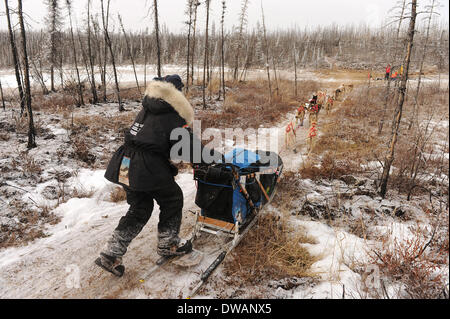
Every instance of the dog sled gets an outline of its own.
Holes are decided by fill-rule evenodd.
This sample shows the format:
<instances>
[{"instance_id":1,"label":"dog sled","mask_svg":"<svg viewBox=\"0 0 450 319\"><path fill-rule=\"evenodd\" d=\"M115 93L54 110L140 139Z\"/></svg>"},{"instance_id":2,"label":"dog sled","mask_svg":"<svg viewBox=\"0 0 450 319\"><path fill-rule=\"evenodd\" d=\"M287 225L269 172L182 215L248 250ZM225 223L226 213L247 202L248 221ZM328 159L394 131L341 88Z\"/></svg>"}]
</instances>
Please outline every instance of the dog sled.
<instances>
[{"instance_id":1,"label":"dog sled","mask_svg":"<svg viewBox=\"0 0 450 319\"><path fill-rule=\"evenodd\" d=\"M202 231L214 234L222 232L232 237L238 236L248 224L266 204L270 202L274 195L278 180L282 172L283 165L281 159L276 153L259 151L253 152L242 149L236 149L225 155L225 163L217 164L203 168L195 168L194 175L198 188L195 203L202 209L197 215L196 231Z\"/></svg>"},{"instance_id":2,"label":"dog sled","mask_svg":"<svg viewBox=\"0 0 450 319\"><path fill-rule=\"evenodd\" d=\"M272 152L258 151L253 152L245 149L236 149L225 155L224 163L201 166L194 166L194 179L197 185L197 191L195 201L200 210L196 212L196 222L190 239L193 246L193 252L182 256L167 258L161 257L140 282L145 282L157 269L170 262L182 268L189 268L194 267L204 269L196 286L190 291L189 298L195 295L200 288L225 258L239 243L256 222L261 211L273 198L276 192L276 188L283 169L283 163L278 154ZM211 244L216 238L220 243L218 248ZM204 241L202 237L208 237Z\"/></svg>"},{"instance_id":3,"label":"dog sled","mask_svg":"<svg viewBox=\"0 0 450 319\"><path fill-rule=\"evenodd\" d=\"M195 167L194 172L194 178L197 183L196 205L202 210L196 213L196 222L193 234L193 242L195 247L195 239L202 233L212 234L214 236L227 236L231 240L220 250L218 255L202 274L199 282L191 292L190 296L195 295L198 290L225 258L230 251L235 248L256 222L260 212L273 198L276 192L276 188L283 169L282 159L274 152L257 151L253 152L243 149L235 149L229 153L225 155L225 163L202 167Z\"/></svg>"}]
</instances>

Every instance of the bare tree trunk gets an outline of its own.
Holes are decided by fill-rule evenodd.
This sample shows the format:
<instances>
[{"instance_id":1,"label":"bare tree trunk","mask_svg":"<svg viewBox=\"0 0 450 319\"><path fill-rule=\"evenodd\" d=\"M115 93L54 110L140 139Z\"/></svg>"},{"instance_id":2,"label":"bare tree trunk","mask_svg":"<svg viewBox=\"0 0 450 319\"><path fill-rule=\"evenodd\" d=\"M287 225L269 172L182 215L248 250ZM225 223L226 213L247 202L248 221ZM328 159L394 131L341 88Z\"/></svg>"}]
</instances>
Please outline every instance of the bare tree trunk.
<instances>
[{"instance_id":1,"label":"bare tree trunk","mask_svg":"<svg viewBox=\"0 0 450 319\"><path fill-rule=\"evenodd\" d=\"M203 86L202 90L203 96L203 109L206 109L206 72L208 53L208 45L209 45L208 41L209 13L210 0L205 0L206 8L206 17L205 38L204 58L203 79Z\"/></svg>"},{"instance_id":2,"label":"bare tree trunk","mask_svg":"<svg viewBox=\"0 0 450 319\"><path fill-rule=\"evenodd\" d=\"M146 89L147 85L147 49L146 51L144 47L144 86Z\"/></svg>"},{"instance_id":3,"label":"bare tree trunk","mask_svg":"<svg viewBox=\"0 0 450 319\"><path fill-rule=\"evenodd\" d=\"M121 16L119 13L118 17L122 31L123 32L127 47L127 48L130 53L131 60L134 73L135 79L139 94L141 95L142 94L139 83L136 70L135 63L134 55L131 49L128 37L124 28Z\"/></svg>"},{"instance_id":4,"label":"bare tree trunk","mask_svg":"<svg viewBox=\"0 0 450 319\"><path fill-rule=\"evenodd\" d=\"M391 81L391 75L390 73L387 82L385 94L385 100L382 117L380 121L378 130L378 134L381 134L384 126L384 124L387 108L389 101ZM401 28L402 23L404 19L404 14L406 6L406 0L403 0L401 12L399 20L399 24L397 30L395 41L395 45L397 45ZM394 56L392 60L395 61L391 63L393 69L394 65L394 62L396 61L397 57L397 53L400 49L396 47L394 49ZM391 68L391 72L392 74L392 70Z\"/></svg>"},{"instance_id":5,"label":"bare tree trunk","mask_svg":"<svg viewBox=\"0 0 450 319\"><path fill-rule=\"evenodd\" d=\"M63 65L63 56L62 52L60 52L59 57L59 68L60 78L60 82L61 90L65 89L64 88L64 82Z\"/></svg>"},{"instance_id":6,"label":"bare tree trunk","mask_svg":"<svg viewBox=\"0 0 450 319\"><path fill-rule=\"evenodd\" d=\"M1 80L0 81L0 95L2 103L3 108L4 112L6 110L6 106L5 103L3 90Z\"/></svg>"},{"instance_id":7,"label":"bare tree trunk","mask_svg":"<svg viewBox=\"0 0 450 319\"><path fill-rule=\"evenodd\" d=\"M221 27L221 76L222 88L223 96L223 100L224 102L226 98L226 94L225 73L225 65L224 44L224 20L225 16L226 4L225 0L222 0L222 6ZM220 98L220 93L219 95L219 100Z\"/></svg>"},{"instance_id":8,"label":"bare tree trunk","mask_svg":"<svg viewBox=\"0 0 450 319\"><path fill-rule=\"evenodd\" d=\"M399 102L396 108L394 116L395 120L393 134L390 143L389 150L384 162L383 171L380 183L380 195L384 198L386 194L391 167L394 160L395 148L397 141L401 122L404 99L405 101L406 90L412 50L415 32L415 27L417 12L417 0L412 0L412 4L411 15L408 33L408 40L406 56L404 60L404 72L402 76L401 83L399 90L400 95Z\"/></svg>"},{"instance_id":9,"label":"bare tree trunk","mask_svg":"<svg viewBox=\"0 0 450 319\"><path fill-rule=\"evenodd\" d=\"M297 66L297 52L295 42L294 44L294 59L293 57L294 63L294 84L295 86L294 91L294 95L297 99L298 93L298 88L297 83L298 83Z\"/></svg>"},{"instance_id":10,"label":"bare tree trunk","mask_svg":"<svg viewBox=\"0 0 450 319\"><path fill-rule=\"evenodd\" d=\"M267 39L266 27L265 22L264 12L262 4L262 2L261 1L262 21L263 25L264 43L266 59L266 67L268 79L269 95L269 99L271 105L272 103L272 91L270 75L269 55L269 49Z\"/></svg>"},{"instance_id":11,"label":"bare tree trunk","mask_svg":"<svg viewBox=\"0 0 450 319\"><path fill-rule=\"evenodd\" d=\"M157 49L157 71L158 77L161 77L161 50L159 30L158 10L158 7L157 0L154 0L154 14L155 30Z\"/></svg>"},{"instance_id":12,"label":"bare tree trunk","mask_svg":"<svg viewBox=\"0 0 450 319\"><path fill-rule=\"evenodd\" d=\"M91 90L93 85L91 77L91 73L89 69L88 58L82 42L81 35L79 31L80 30L77 30L78 40L80 47L81 54L82 56L82 60L84 64L85 70L91 86Z\"/></svg>"},{"instance_id":13,"label":"bare tree trunk","mask_svg":"<svg viewBox=\"0 0 450 319\"><path fill-rule=\"evenodd\" d=\"M15 38L12 27L11 23L9 6L8 4L8 0L5 0L6 15L8 24L9 36L9 38L11 46L13 61L14 62L15 74L18 87L20 101L21 111L21 116L23 115L25 108L25 99L20 70L20 65L19 60Z\"/></svg>"},{"instance_id":14,"label":"bare tree trunk","mask_svg":"<svg viewBox=\"0 0 450 319\"><path fill-rule=\"evenodd\" d=\"M72 51L77 78L78 92L79 99L77 102L77 106L85 105L83 96L83 92L81 82L78 66L77 55L74 36L73 29L72 21L71 8L71 0L66 0L67 7L69 15L70 27L70 31L72 46Z\"/></svg>"},{"instance_id":15,"label":"bare tree trunk","mask_svg":"<svg viewBox=\"0 0 450 319\"><path fill-rule=\"evenodd\" d=\"M430 31L431 21L434 13L435 3L436 0L432 0L432 2L430 8L430 13L428 18L428 22L426 36L424 45L423 50L423 52L420 64L418 81L416 91L414 97L414 103L413 110L408 128L409 131L413 125L413 121L417 121L418 114L417 113L418 98L420 90L421 85L422 75L424 63L426 57L428 45Z\"/></svg>"},{"instance_id":16,"label":"bare tree trunk","mask_svg":"<svg viewBox=\"0 0 450 319\"><path fill-rule=\"evenodd\" d=\"M254 33L250 36L249 43L246 52L246 57L244 66L240 76L239 81L245 81L246 79L247 72L251 65L252 57L253 59L253 54L255 47L256 37Z\"/></svg>"},{"instance_id":17,"label":"bare tree trunk","mask_svg":"<svg viewBox=\"0 0 450 319\"><path fill-rule=\"evenodd\" d=\"M27 48L26 35L24 22L23 17L22 0L18 0L18 15L20 27L22 42L22 55L24 68L25 82L25 97L27 109L29 123L28 134L28 143L27 148L30 149L37 147L35 139L36 134L35 131L33 119L31 90L30 77Z\"/></svg>"},{"instance_id":18,"label":"bare tree trunk","mask_svg":"<svg viewBox=\"0 0 450 319\"><path fill-rule=\"evenodd\" d=\"M198 6L200 6L200 2L197 0L193 0L195 1L194 6L194 17L193 28L192 45L191 64L191 83L193 86L194 82L194 71L195 59L196 39L197 20L198 12Z\"/></svg>"},{"instance_id":19,"label":"bare tree trunk","mask_svg":"<svg viewBox=\"0 0 450 319\"><path fill-rule=\"evenodd\" d=\"M102 17L104 32L105 42L108 48L110 53L113 70L115 82L115 89L117 100L118 98L119 110L120 112L124 111L124 109L122 103L120 94L120 90L118 81L118 77L116 68L114 52L113 53L112 43L109 35L108 28L109 20L109 16L110 0L108 0L107 5L106 17L105 14L103 0L101 0Z\"/></svg>"},{"instance_id":20,"label":"bare tree trunk","mask_svg":"<svg viewBox=\"0 0 450 319\"><path fill-rule=\"evenodd\" d=\"M107 101L106 82L106 60L107 56L106 43L104 46L105 50L103 50L104 55L102 61L102 50L100 38L99 32L100 34L100 28L97 21L94 20L92 16L91 17L91 21L93 25L94 31L94 42L96 45L98 65L98 69L100 73L101 83L102 99L103 103Z\"/></svg>"},{"instance_id":21,"label":"bare tree trunk","mask_svg":"<svg viewBox=\"0 0 450 319\"><path fill-rule=\"evenodd\" d=\"M186 84L185 88L186 92L189 92L190 69L190 61L191 41L192 20L194 1L195 0L188 0L187 12L189 19L187 23L188 27L187 44L187 49L186 68L187 66L186 73Z\"/></svg>"},{"instance_id":22,"label":"bare tree trunk","mask_svg":"<svg viewBox=\"0 0 450 319\"><path fill-rule=\"evenodd\" d=\"M42 92L45 95L49 94L49 92L45 84L43 77L42 68L42 64L40 63L39 62L40 66L38 67L33 59L30 59L31 65L32 65L32 69L34 72L34 77L32 72L31 75L40 85L42 90Z\"/></svg>"},{"instance_id":23,"label":"bare tree trunk","mask_svg":"<svg viewBox=\"0 0 450 319\"><path fill-rule=\"evenodd\" d=\"M277 70L275 60L273 54L272 57L272 62L274 70L274 75L275 83L276 89L275 87L276 93L276 95L279 96L279 86L278 81Z\"/></svg>"},{"instance_id":24,"label":"bare tree trunk","mask_svg":"<svg viewBox=\"0 0 450 319\"><path fill-rule=\"evenodd\" d=\"M235 82L238 78L239 61L240 57L243 39L243 35L244 29L246 25L247 20L247 16L248 0L242 0L241 11L239 17L239 25L237 42L235 46L235 63L234 68L233 79Z\"/></svg>"},{"instance_id":25,"label":"bare tree trunk","mask_svg":"<svg viewBox=\"0 0 450 319\"><path fill-rule=\"evenodd\" d=\"M94 58L92 50L91 31L91 23L90 12L91 0L88 0L87 9L87 36L88 54L89 62L91 73L91 88L93 96L93 100L92 103L97 105L99 101L97 92L94 69Z\"/></svg>"},{"instance_id":26,"label":"bare tree trunk","mask_svg":"<svg viewBox=\"0 0 450 319\"><path fill-rule=\"evenodd\" d=\"M60 40L60 33L59 29L61 28L61 16L60 9L58 5L59 0L46 0L47 8L48 6L49 15L46 21L49 25L50 41L50 60L49 58L50 66L50 89L52 92L56 92L55 85L55 69L57 65L58 45L61 45Z\"/></svg>"}]
</instances>

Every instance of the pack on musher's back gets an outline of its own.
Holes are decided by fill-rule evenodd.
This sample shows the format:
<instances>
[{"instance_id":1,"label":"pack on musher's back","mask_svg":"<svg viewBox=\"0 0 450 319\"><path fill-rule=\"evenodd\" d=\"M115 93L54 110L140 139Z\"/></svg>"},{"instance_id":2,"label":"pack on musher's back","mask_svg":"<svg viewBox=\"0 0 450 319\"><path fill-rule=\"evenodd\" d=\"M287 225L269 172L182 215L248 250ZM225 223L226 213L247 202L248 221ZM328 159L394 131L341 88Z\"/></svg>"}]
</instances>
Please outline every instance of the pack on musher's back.
<instances>
[{"instance_id":1,"label":"pack on musher's back","mask_svg":"<svg viewBox=\"0 0 450 319\"><path fill-rule=\"evenodd\" d=\"M129 174L130 162L130 158L125 156L124 156L122 160L119 172L118 181L118 182L127 186L131 186L129 184Z\"/></svg>"},{"instance_id":2,"label":"pack on musher's back","mask_svg":"<svg viewBox=\"0 0 450 319\"><path fill-rule=\"evenodd\" d=\"M225 155L225 163L221 164L215 164L203 169L196 169L194 173L194 178L198 183L198 188L196 196L196 203L201 209L201 215L207 217L235 224L238 222L243 223L251 211L251 207L249 202L245 197L240 187L237 186L237 181L244 188L255 207L260 208L269 202L274 195L278 180L281 174L283 165L281 159L277 154L272 152L258 151L253 152L245 149L235 149ZM233 169L238 175L233 175Z\"/></svg>"}]
</instances>

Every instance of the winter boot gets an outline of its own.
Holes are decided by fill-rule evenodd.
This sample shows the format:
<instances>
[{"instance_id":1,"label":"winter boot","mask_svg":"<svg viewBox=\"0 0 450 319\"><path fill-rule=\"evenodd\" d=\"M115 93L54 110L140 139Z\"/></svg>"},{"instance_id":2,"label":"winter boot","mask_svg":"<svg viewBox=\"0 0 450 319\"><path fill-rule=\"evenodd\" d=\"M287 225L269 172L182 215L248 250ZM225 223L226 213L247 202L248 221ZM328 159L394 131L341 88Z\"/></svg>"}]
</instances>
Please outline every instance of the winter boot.
<instances>
[{"instance_id":1,"label":"winter boot","mask_svg":"<svg viewBox=\"0 0 450 319\"><path fill-rule=\"evenodd\" d=\"M157 254L163 257L170 257L181 256L189 253L192 252L192 244L190 240L188 240L182 239L178 237L170 244L165 244L164 242L160 241L158 244L157 250Z\"/></svg>"},{"instance_id":2,"label":"winter boot","mask_svg":"<svg viewBox=\"0 0 450 319\"><path fill-rule=\"evenodd\" d=\"M122 259L121 257L117 257L109 256L103 253L100 253L100 257L95 260L95 263L102 268L118 277L122 277L123 273L124 273L125 269L124 265L122 265Z\"/></svg>"}]
</instances>

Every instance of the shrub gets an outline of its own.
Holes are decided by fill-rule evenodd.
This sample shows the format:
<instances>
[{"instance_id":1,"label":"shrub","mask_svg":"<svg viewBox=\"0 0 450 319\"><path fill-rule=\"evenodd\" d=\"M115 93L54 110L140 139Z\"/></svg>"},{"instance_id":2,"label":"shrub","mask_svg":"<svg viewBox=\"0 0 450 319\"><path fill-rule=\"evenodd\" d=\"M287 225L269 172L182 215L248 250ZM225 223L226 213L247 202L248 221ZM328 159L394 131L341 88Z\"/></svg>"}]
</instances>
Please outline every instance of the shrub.
<instances>
[{"instance_id":1,"label":"shrub","mask_svg":"<svg viewBox=\"0 0 450 319\"><path fill-rule=\"evenodd\" d=\"M442 249L435 251L431 251L427 249L429 242L423 235L419 229L416 229L412 238L401 240L386 235L383 239L381 247L377 249L373 249L369 255L369 263L375 265L379 268L381 275L392 282L402 285L406 296L401 294L396 297L407 297L415 299L434 299L443 297L443 291L445 288L447 279L440 270L440 266L448 267L448 265L440 265L436 262L443 259L448 259L448 250Z\"/></svg>"},{"instance_id":2,"label":"shrub","mask_svg":"<svg viewBox=\"0 0 450 319\"><path fill-rule=\"evenodd\" d=\"M298 277L313 276L309 271L311 265L315 262L315 258L311 256L307 249L301 246L302 243L311 243L315 242L302 231L297 229L297 233L292 231L284 220L271 214L261 216L254 227L243 240L240 245L233 250L232 255L233 258L227 259L225 263L225 274L240 281L255 283L261 282L262 278L280 279L288 277Z\"/></svg>"},{"instance_id":3,"label":"shrub","mask_svg":"<svg viewBox=\"0 0 450 319\"><path fill-rule=\"evenodd\" d=\"M114 187L111 191L109 197L110 201L115 203L119 202L127 200L126 199L126 193L122 187Z\"/></svg>"}]
</instances>

